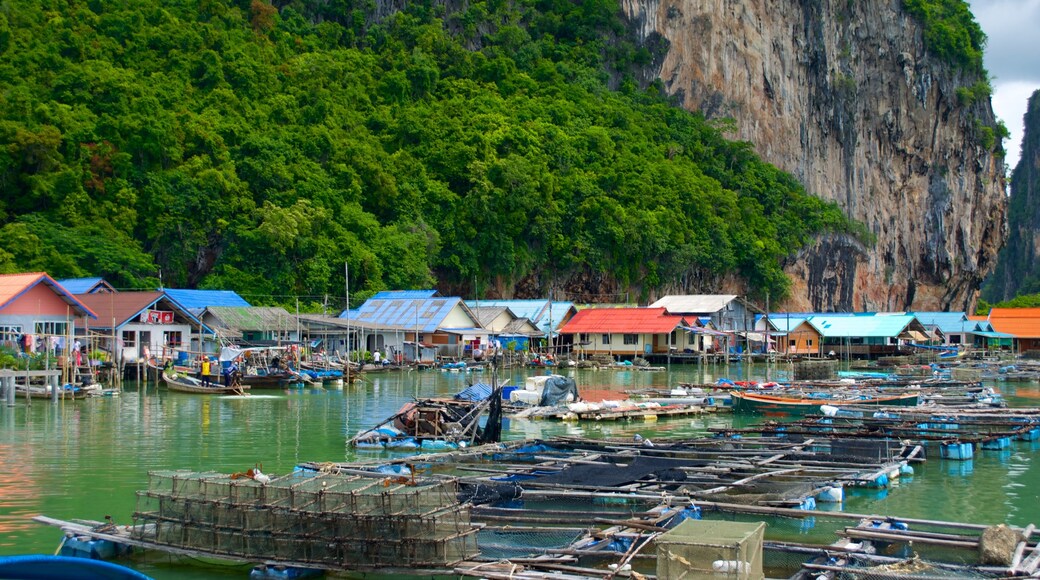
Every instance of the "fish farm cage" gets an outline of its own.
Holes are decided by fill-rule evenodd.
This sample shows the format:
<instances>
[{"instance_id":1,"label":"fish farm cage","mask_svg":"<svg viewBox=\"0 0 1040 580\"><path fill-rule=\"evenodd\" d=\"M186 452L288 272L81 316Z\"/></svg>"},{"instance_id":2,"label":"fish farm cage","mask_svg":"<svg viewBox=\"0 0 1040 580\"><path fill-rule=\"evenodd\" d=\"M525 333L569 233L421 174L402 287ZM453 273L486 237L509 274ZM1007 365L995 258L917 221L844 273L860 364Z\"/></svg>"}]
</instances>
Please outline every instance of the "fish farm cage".
<instances>
[{"instance_id":1,"label":"fish farm cage","mask_svg":"<svg viewBox=\"0 0 1040 580\"><path fill-rule=\"evenodd\" d=\"M764 579L763 562L764 523L745 523L688 519L656 538L657 554L657 577L673 580L701 580L714 579L759 580Z\"/></svg>"},{"instance_id":2,"label":"fish farm cage","mask_svg":"<svg viewBox=\"0 0 1040 580\"><path fill-rule=\"evenodd\" d=\"M477 527L471 524L469 506L457 502L458 485L454 479L420 479L405 477L377 477L314 472L298 472L261 483L248 478L234 478L228 474L169 471L149 473L149 489L138 492L132 537L138 540L194 551L251 560L274 560L335 569L444 567L477 555Z\"/></svg>"}]
</instances>

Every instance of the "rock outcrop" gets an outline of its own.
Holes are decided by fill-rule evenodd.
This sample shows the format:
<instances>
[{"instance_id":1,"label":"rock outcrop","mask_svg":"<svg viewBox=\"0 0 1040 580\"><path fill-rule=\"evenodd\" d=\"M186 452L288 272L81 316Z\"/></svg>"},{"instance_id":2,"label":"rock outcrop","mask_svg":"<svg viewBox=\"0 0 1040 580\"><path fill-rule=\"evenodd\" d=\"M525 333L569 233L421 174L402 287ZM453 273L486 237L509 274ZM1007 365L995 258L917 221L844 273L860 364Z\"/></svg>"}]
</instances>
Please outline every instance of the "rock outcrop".
<instances>
[{"instance_id":1,"label":"rock outcrop","mask_svg":"<svg viewBox=\"0 0 1040 580\"><path fill-rule=\"evenodd\" d=\"M1002 157L985 146L981 129L995 123L988 99L964 105L957 99L957 89L979 79L931 56L925 48L919 23L902 10L900 0L853 2L842 0L622 0L623 8L645 43L668 42L668 51L655 73L688 110L701 110L709 118L732 118L736 123L736 137L751 142L762 157L798 177L810 193L838 203L851 218L861 221L876 235L876 243L866 244L841 236L826 236L784 265L794 282L792 298L781 308L823 310L969 309L974 303L980 284L993 268L1007 231Z\"/></svg>"},{"instance_id":2,"label":"rock outcrop","mask_svg":"<svg viewBox=\"0 0 1040 580\"><path fill-rule=\"evenodd\" d=\"M1000 253L997 267L986 286L985 297L992 302L1008 300L1021 293L1040 293L1040 264L1037 260L1040 255L1040 89L1030 97L1024 121L1024 130L1020 159L1012 174L1010 190L1011 194L1008 219L1009 234L1005 248Z\"/></svg>"}]
</instances>

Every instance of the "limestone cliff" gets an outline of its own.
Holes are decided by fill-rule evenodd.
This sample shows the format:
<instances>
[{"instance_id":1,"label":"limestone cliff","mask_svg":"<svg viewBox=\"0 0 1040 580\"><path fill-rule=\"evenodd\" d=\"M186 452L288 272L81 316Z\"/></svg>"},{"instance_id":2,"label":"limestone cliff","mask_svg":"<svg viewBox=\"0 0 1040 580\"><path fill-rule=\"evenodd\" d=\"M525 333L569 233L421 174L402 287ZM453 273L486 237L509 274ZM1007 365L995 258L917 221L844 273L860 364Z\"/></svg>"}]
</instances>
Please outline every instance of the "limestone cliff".
<instances>
[{"instance_id":1,"label":"limestone cliff","mask_svg":"<svg viewBox=\"0 0 1040 580\"><path fill-rule=\"evenodd\" d=\"M1003 160L984 146L978 127L994 125L989 99L963 106L955 91L978 79L931 56L925 48L919 23L902 11L900 0L857 2L840 0L622 0L623 9L645 42L657 44L664 38L669 48L654 75L690 110L700 109L709 118L733 118L738 138L750 141L766 160L796 175L811 193L837 202L849 216L866 224L878 240L869 247L842 236L828 236L784 265L794 282L793 296L783 308L822 310L967 309L973 304L982 280L991 271L1006 234Z\"/></svg>"},{"instance_id":2,"label":"limestone cliff","mask_svg":"<svg viewBox=\"0 0 1040 580\"><path fill-rule=\"evenodd\" d=\"M1009 234L1005 248L1001 251L996 269L986 286L985 297L993 303L1013 298L1018 294L1040 292L1040 263L1036 262L1040 254L1040 89L1030 97L1024 121L1024 130L1020 160L1012 174L1010 203L1008 219Z\"/></svg>"}]
</instances>

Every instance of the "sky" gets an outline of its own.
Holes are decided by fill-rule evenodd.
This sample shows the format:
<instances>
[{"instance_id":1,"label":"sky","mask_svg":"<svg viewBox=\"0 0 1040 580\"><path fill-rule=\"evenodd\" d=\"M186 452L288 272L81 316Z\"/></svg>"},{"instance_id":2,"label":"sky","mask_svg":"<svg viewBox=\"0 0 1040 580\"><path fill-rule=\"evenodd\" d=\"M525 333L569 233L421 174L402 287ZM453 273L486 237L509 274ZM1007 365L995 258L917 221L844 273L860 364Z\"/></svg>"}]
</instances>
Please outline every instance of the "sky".
<instances>
[{"instance_id":1,"label":"sky","mask_svg":"<svg viewBox=\"0 0 1040 580\"><path fill-rule=\"evenodd\" d=\"M992 105L996 116L1004 122L1011 134L1010 140L1005 141L1006 159L1009 169L1013 169L1019 160L1023 126L1023 120L1029 96L1040 87L1040 0L969 0L974 15L989 39L984 56L985 65L991 77L994 90Z\"/></svg>"}]
</instances>

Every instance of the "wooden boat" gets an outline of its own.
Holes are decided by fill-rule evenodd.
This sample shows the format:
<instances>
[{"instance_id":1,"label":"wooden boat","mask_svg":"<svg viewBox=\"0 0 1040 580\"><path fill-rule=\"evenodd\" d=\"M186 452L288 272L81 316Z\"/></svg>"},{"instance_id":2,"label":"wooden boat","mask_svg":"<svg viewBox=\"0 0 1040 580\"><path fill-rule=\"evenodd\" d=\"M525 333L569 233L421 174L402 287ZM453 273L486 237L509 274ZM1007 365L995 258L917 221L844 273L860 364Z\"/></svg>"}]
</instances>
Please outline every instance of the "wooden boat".
<instances>
[{"instance_id":1,"label":"wooden boat","mask_svg":"<svg viewBox=\"0 0 1040 580\"><path fill-rule=\"evenodd\" d=\"M874 395L820 398L787 396L777 396L751 393L744 391L732 391L730 395L732 400L734 413L742 414L781 415L800 415L820 413L823 406L834 406L838 407L851 405L864 406L888 405L897 406L917 406L921 400L918 392L890 395Z\"/></svg>"},{"instance_id":2,"label":"wooden boat","mask_svg":"<svg viewBox=\"0 0 1040 580\"><path fill-rule=\"evenodd\" d=\"M364 448L383 448L410 451L416 450L435 451L453 450L476 444L496 442L501 438L502 418L502 401L501 388L495 380L495 386L475 385L468 388L454 398L435 398L418 400L404 404L395 414L376 426L359 433L348 442L353 446ZM481 420L486 417L486 422L482 427Z\"/></svg>"},{"instance_id":3,"label":"wooden boat","mask_svg":"<svg viewBox=\"0 0 1040 580\"><path fill-rule=\"evenodd\" d=\"M89 397L103 395L104 391L100 385L77 385L67 384L59 388L58 399L84 399ZM24 398L27 393L30 398L41 399L51 399L52 395L51 388L46 386L32 385L27 388L23 385L16 385L15 391L16 397L20 397Z\"/></svg>"},{"instance_id":4,"label":"wooden boat","mask_svg":"<svg viewBox=\"0 0 1040 580\"><path fill-rule=\"evenodd\" d=\"M250 389L249 385L225 386L218 383L214 383L210 386L204 386L199 379L189 376L163 373L162 378L166 383L169 390L179 392L199 394L220 394L241 395L246 393L244 391Z\"/></svg>"}]
</instances>

